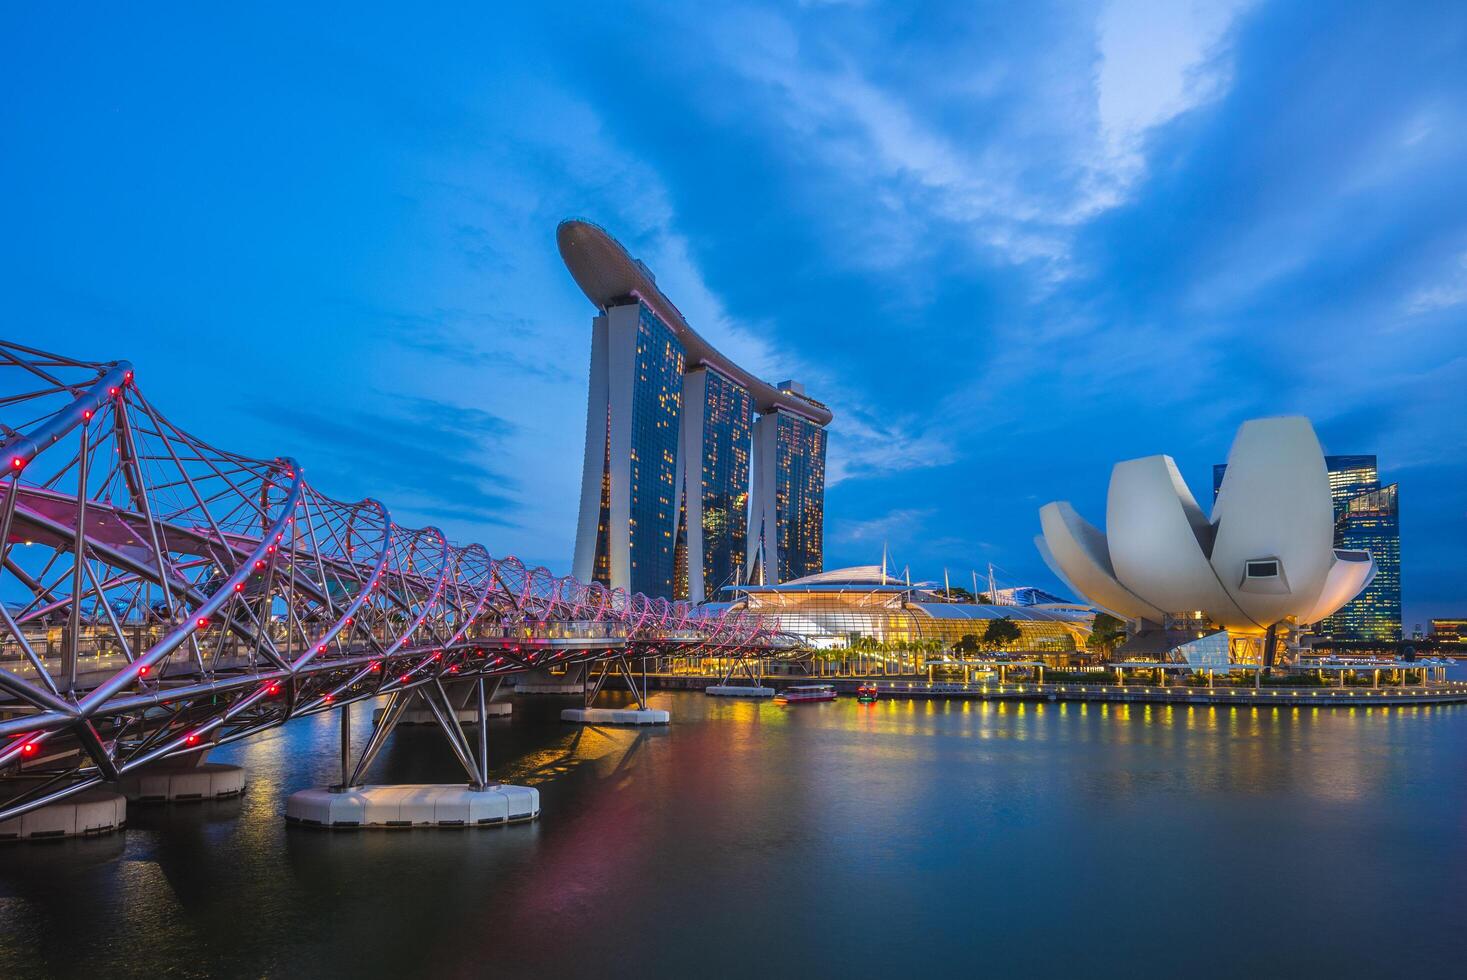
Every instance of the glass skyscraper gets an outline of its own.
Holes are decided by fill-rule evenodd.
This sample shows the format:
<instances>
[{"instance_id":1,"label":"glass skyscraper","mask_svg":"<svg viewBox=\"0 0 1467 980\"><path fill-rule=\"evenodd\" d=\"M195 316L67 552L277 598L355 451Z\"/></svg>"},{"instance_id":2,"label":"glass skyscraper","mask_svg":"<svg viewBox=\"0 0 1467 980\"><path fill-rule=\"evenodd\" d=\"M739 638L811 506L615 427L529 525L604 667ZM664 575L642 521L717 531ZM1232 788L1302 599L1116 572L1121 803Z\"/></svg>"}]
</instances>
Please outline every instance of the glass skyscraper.
<instances>
[{"instance_id":1,"label":"glass skyscraper","mask_svg":"<svg viewBox=\"0 0 1467 980\"><path fill-rule=\"evenodd\" d=\"M751 519L754 523L750 546L749 566L759 574L750 576L758 584L775 584L819 572L823 566L823 536L826 429L791 413L777 411L761 416L755 426L755 493L760 502Z\"/></svg>"},{"instance_id":2,"label":"glass skyscraper","mask_svg":"<svg viewBox=\"0 0 1467 980\"><path fill-rule=\"evenodd\" d=\"M748 389L711 368L699 367L684 376L685 413L684 448L686 475L678 538L680 580L674 595L700 600L720 598L723 588L742 582L747 538L753 399Z\"/></svg>"},{"instance_id":3,"label":"glass skyscraper","mask_svg":"<svg viewBox=\"0 0 1467 980\"><path fill-rule=\"evenodd\" d=\"M678 498L677 471L685 349L674 331L645 303L633 302L611 307L593 320L592 411L588 413L587 464L583 472L581 529L577 549L577 569L590 580L654 596L670 596L673 590L675 514ZM594 531L587 527L588 502L594 505Z\"/></svg>"},{"instance_id":4,"label":"glass skyscraper","mask_svg":"<svg viewBox=\"0 0 1467 980\"><path fill-rule=\"evenodd\" d=\"M1315 634L1337 640L1396 641L1402 639L1402 615L1398 505L1398 484L1381 486L1376 455L1340 455L1325 457L1335 518L1334 545L1337 549L1367 550L1376 562L1377 574L1372 583L1341 609L1313 626ZM1214 465L1214 498L1219 490L1227 464Z\"/></svg>"},{"instance_id":5,"label":"glass skyscraper","mask_svg":"<svg viewBox=\"0 0 1467 980\"><path fill-rule=\"evenodd\" d=\"M779 581L786 581L820 572L823 565L823 531L826 435L824 428L787 413L777 413L778 435L776 490L777 535L779 542Z\"/></svg>"}]
</instances>

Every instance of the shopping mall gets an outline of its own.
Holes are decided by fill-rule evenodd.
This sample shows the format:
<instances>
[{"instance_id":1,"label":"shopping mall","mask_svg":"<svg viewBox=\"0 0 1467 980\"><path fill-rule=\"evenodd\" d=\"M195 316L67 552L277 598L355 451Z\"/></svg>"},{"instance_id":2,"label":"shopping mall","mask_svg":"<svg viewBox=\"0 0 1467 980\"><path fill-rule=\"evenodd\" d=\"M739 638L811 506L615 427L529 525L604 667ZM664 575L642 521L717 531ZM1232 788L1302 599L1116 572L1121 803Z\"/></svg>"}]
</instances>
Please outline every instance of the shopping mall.
<instances>
[{"instance_id":1,"label":"shopping mall","mask_svg":"<svg viewBox=\"0 0 1467 980\"><path fill-rule=\"evenodd\" d=\"M926 664L959 651L1024 657L1058 667L1084 658L1096 610L1033 588L995 590L990 603L952 600L955 595L971 596L929 583L912 583L889 576L879 564L831 570L774 585L739 585L727 589L728 606L775 620L781 632L797 637L817 659L842 664L858 660L885 673L917 674L926 672ZM1013 629L989 629L997 620L1012 624Z\"/></svg>"}]
</instances>

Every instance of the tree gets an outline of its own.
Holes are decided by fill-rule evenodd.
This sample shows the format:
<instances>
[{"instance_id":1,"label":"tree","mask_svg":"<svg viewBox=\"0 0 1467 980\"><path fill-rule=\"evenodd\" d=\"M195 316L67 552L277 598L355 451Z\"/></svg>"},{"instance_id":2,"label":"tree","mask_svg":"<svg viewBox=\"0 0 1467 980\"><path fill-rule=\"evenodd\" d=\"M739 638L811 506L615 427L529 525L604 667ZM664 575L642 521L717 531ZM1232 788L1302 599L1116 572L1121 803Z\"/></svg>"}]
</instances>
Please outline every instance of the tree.
<instances>
[{"instance_id":1,"label":"tree","mask_svg":"<svg viewBox=\"0 0 1467 980\"><path fill-rule=\"evenodd\" d=\"M936 589L932 591L934 595L942 597L948 601L952 602L971 603L975 600L972 592L965 588L959 587L951 587L944 589Z\"/></svg>"},{"instance_id":2,"label":"tree","mask_svg":"<svg viewBox=\"0 0 1467 980\"><path fill-rule=\"evenodd\" d=\"M1126 636L1126 622L1103 612L1098 612L1092 626L1092 631L1086 645L1089 649L1109 654Z\"/></svg>"},{"instance_id":3,"label":"tree","mask_svg":"<svg viewBox=\"0 0 1467 980\"><path fill-rule=\"evenodd\" d=\"M975 634L963 634L953 645L953 651L960 655L970 655L978 653L982 647L980 640Z\"/></svg>"},{"instance_id":4,"label":"tree","mask_svg":"<svg viewBox=\"0 0 1467 980\"><path fill-rule=\"evenodd\" d=\"M1005 616L988 622L983 638L985 645L995 649L1001 648L1022 638L1022 631L1009 617Z\"/></svg>"}]
</instances>

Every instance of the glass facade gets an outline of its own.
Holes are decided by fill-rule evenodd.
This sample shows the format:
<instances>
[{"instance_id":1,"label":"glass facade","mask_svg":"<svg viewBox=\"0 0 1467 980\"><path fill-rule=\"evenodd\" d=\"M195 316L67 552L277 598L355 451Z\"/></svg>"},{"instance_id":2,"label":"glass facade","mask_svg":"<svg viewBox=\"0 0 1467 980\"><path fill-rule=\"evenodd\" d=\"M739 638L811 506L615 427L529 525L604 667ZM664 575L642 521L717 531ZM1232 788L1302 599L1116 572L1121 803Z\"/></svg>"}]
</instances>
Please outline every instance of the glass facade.
<instances>
[{"instance_id":1,"label":"glass facade","mask_svg":"<svg viewBox=\"0 0 1467 980\"><path fill-rule=\"evenodd\" d=\"M629 492L630 590L650 596L671 597L674 587L674 509L677 505L676 470L685 350L673 330L644 304L639 304L631 408L631 438Z\"/></svg>"},{"instance_id":2,"label":"glass facade","mask_svg":"<svg viewBox=\"0 0 1467 980\"><path fill-rule=\"evenodd\" d=\"M1402 637L1398 485L1381 486L1376 455L1342 455L1325 457L1335 521L1334 545L1337 549L1368 550L1376 563L1377 577L1364 591L1334 614L1315 625L1313 633L1335 640L1399 641ZM1214 500L1220 490L1227 464L1214 465Z\"/></svg>"},{"instance_id":3,"label":"glass facade","mask_svg":"<svg viewBox=\"0 0 1467 980\"><path fill-rule=\"evenodd\" d=\"M753 400L748 390L710 369L706 376L703 418L701 480L702 544L704 596L719 596L723 587L742 581L747 540Z\"/></svg>"},{"instance_id":4,"label":"glass facade","mask_svg":"<svg viewBox=\"0 0 1467 980\"><path fill-rule=\"evenodd\" d=\"M823 427L792 414L778 412L775 485L776 507L776 532L779 559L778 580L784 582L818 573L823 567L823 522L827 433Z\"/></svg>"},{"instance_id":5,"label":"glass facade","mask_svg":"<svg viewBox=\"0 0 1467 980\"><path fill-rule=\"evenodd\" d=\"M1375 579L1360 595L1317 625L1316 632L1334 639L1349 639L1386 641L1402 639L1398 504L1398 485L1392 484L1351 497L1336 507L1335 543L1338 548L1365 550L1375 559L1377 571Z\"/></svg>"}]
</instances>

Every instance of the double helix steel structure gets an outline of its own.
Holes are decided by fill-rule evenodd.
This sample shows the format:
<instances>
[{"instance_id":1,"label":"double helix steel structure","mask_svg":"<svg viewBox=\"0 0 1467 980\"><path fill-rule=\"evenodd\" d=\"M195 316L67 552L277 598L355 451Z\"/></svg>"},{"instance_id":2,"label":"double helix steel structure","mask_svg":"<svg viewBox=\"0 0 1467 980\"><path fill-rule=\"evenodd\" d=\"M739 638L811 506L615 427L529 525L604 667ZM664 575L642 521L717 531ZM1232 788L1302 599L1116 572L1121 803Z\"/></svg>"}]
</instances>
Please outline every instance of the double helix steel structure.
<instances>
[{"instance_id":1,"label":"double helix steel structure","mask_svg":"<svg viewBox=\"0 0 1467 980\"><path fill-rule=\"evenodd\" d=\"M241 739L290 720L381 695L397 695L459 679L489 678L534 669L669 653L737 657L780 646L776 623L585 583L491 555L478 543L456 548L439 529L401 527L379 501L342 502L318 493L292 458L254 459L211 446L174 425L147 401L128 362L88 363L0 341L0 492L0 785L0 821L166 758Z\"/></svg>"}]
</instances>

